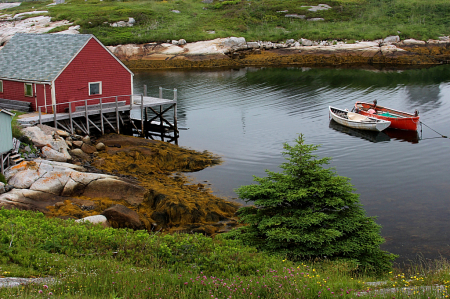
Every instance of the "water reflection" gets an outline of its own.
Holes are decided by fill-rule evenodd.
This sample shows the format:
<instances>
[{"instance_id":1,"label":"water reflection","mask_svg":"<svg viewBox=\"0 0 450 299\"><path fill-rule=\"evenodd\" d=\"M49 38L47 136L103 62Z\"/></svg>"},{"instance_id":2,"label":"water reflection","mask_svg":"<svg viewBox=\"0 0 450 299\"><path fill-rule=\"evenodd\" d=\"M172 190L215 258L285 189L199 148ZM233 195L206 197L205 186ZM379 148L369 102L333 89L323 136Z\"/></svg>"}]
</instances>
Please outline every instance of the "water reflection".
<instances>
[{"instance_id":1,"label":"water reflection","mask_svg":"<svg viewBox=\"0 0 450 299\"><path fill-rule=\"evenodd\" d=\"M290 143L302 132L307 143L321 145L317 153L321 157L331 157L330 167L335 167L338 174L351 179L369 216L378 216L377 221L382 227L382 235L388 239L383 248L404 258L414 258L418 251L431 258L444 254L449 257L450 236L448 232L450 179L449 139L441 137L437 132L450 136L450 120L447 116L450 112L450 64L427 69L383 70L368 69L260 68L201 70L183 70L135 72L135 93L141 92L144 84L148 85L149 95L158 96L158 87L162 86L168 89L178 88L178 125L191 128L180 133L179 145L202 151L207 150L223 157L223 164L194 173L195 179L209 182L217 195L232 198L236 197L235 188L253 183L253 175L264 177L266 168L274 172L285 161L281 153L285 142ZM419 109L422 121L430 127L423 126L424 139L422 133L387 129L380 134L354 131L330 122L328 115L328 106L352 109L356 101L371 102L375 99L380 105L409 112ZM171 97L173 92L164 90L164 97Z\"/></svg>"},{"instance_id":2,"label":"water reflection","mask_svg":"<svg viewBox=\"0 0 450 299\"><path fill-rule=\"evenodd\" d=\"M376 143L377 142L385 142L390 141L390 137L386 134L383 132L379 132L363 130L360 130L344 126L336 122L332 119L331 118L329 125L330 128L336 131L352 136L367 140L368 141Z\"/></svg>"},{"instance_id":3,"label":"water reflection","mask_svg":"<svg viewBox=\"0 0 450 299\"><path fill-rule=\"evenodd\" d=\"M404 142L417 143L418 143L420 139L418 131L401 130L388 128L387 129L383 131L383 132L391 138Z\"/></svg>"},{"instance_id":4,"label":"water reflection","mask_svg":"<svg viewBox=\"0 0 450 299\"><path fill-rule=\"evenodd\" d=\"M424 108L428 110L439 108L440 104L439 100L441 99L440 89L439 85L433 84L435 85L421 86L415 85L406 87L406 94L411 103L419 105L431 104Z\"/></svg>"}]
</instances>

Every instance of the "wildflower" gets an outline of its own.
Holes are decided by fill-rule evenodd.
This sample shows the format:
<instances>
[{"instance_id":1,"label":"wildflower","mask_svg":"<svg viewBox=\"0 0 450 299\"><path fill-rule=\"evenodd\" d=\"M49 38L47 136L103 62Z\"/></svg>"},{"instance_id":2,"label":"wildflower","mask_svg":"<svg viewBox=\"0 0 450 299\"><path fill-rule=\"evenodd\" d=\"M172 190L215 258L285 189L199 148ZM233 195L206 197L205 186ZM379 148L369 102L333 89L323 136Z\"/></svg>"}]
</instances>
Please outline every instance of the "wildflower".
<instances>
[{"instance_id":1,"label":"wildflower","mask_svg":"<svg viewBox=\"0 0 450 299\"><path fill-rule=\"evenodd\" d=\"M44 292L41 290L39 290L38 293L41 294Z\"/></svg>"},{"instance_id":2,"label":"wildflower","mask_svg":"<svg viewBox=\"0 0 450 299\"><path fill-rule=\"evenodd\" d=\"M48 289L48 286L47 285L43 285L43 288Z\"/></svg>"}]
</instances>

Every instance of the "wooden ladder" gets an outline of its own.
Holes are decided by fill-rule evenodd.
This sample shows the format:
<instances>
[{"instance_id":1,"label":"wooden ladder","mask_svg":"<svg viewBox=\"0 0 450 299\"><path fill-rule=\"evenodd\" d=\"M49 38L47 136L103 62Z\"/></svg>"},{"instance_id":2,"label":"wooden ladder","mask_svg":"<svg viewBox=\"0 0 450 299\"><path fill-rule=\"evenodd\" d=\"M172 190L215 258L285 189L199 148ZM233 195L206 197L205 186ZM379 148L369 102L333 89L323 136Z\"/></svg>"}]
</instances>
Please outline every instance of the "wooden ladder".
<instances>
[{"instance_id":1,"label":"wooden ladder","mask_svg":"<svg viewBox=\"0 0 450 299\"><path fill-rule=\"evenodd\" d=\"M13 139L13 144L12 155L9 156L10 162L13 166L14 165L21 163L24 160L18 152L21 143L18 139L14 138Z\"/></svg>"}]
</instances>

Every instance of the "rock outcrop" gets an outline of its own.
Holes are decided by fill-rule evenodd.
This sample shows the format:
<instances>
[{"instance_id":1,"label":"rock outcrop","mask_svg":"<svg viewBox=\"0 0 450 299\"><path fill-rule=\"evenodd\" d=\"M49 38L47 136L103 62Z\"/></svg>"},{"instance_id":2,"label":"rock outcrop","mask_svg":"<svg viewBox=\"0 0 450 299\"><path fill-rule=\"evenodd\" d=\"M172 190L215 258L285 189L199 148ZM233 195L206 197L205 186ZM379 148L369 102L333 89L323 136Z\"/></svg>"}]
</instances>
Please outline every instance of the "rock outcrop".
<instances>
[{"instance_id":1,"label":"rock outcrop","mask_svg":"<svg viewBox=\"0 0 450 299\"><path fill-rule=\"evenodd\" d=\"M43 156L47 159L53 161L66 162L72 158L68 151L69 149L67 144L65 140L57 135L50 135L43 132L40 127L35 126L24 128L22 131L33 143L35 147L40 148Z\"/></svg>"},{"instance_id":2,"label":"rock outcrop","mask_svg":"<svg viewBox=\"0 0 450 299\"><path fill-rule=\"evenodd\" d=\"M85 222L89 222L93 224L99 224L103 226L104 227L111 227L111 226L106 217L102 215L96 215L94 216L90 216L80 219L76 220L76 222L81 222L79 223Z\"/></svg>"},{"instance_id":3,"label":"rock outcrop","mask_svg":"<svg viewBox=\"0 0 450 299\"><path fill-rule=\"evenodd\" d=\"M144 224L140 221L138 213L122 205L118 204L103 211L102 215L106 217L111 224L115 227L125 228L138 229L143 229L145 228Z\"/></svg>"},{"instance_id":4,"label":"rock outcrop","mask_svg":"<svg viewBox=\"0 0 450 299\"><path fill-rule=\"evenodd\" d=\"M74 149L85 153L97 168L92 168L87 161L83 162L86 167L68 163L38 159L31 161L25 161L8 169L5 174L9 187L15 188L8 192L0 194L0 207L40 211L51 217L83 219L87 221L117 228L122 228L192 232L211 234L228 230L238 223L233 218L238 205L213 196L202 184L193 184L181 174L172 175L173 172L198 170L221 162L218 158L206 152L200 153L163 142L148 140L135 137L112 134L99 138L105 151L99 152L94 156L90 156L79 149ZM54 140L48 140L40 135L43 131L32 129L29 134L39 146L45 143L50 145ZM96 218L99 214L105 216L108 221ZM43 128L46 133L53 132L48 128ZM95 174L86 170L95 170ZM86 137L84 141L91 143Z\"/></svg>"},{"instance_id":5,"label":"rock outcrop","mask_svg":"<svg viewBox=\"0 0 450 299\"><path fill-rule=\"evenodd\" d=\"M129 67L135 69L176 68L214 67L231 66L235 67L244 66L297 65L329 65L352 64L394 64L401 65L440 64L450 62L450 41L443 39L439 40L419 41L410 39L401 41L399 36L389 36L382 40L370 41L362 41L350 44L339 41L312 41L302 38L298 40L289 40L283 43L256 41L247 41L243 38L232 37L189 43L183 45L172 43L158 43L121 45L108 47L111 51Z\"/></svg>"},{"instance_id":6,"label":"rock outcrop","mask_svg":"<svg viewBox=\"0 0 450 299\"><path fill-rule=\"evenodd\" d=\"M0 46L3 45L10 40L15 33L45 33L57 27L71 25L72 23L66 20L52 22L50 16L45 16L41 15L39 16L31 17L21 20L20 15L15 15L8 18L0 23ZM79 26L71 26L68 30L59 32L59 33L74 34L78 33ZM31 12L31 14L44 14L48 12L42 11L40 12Z\"/></svg>"}]
</instances>

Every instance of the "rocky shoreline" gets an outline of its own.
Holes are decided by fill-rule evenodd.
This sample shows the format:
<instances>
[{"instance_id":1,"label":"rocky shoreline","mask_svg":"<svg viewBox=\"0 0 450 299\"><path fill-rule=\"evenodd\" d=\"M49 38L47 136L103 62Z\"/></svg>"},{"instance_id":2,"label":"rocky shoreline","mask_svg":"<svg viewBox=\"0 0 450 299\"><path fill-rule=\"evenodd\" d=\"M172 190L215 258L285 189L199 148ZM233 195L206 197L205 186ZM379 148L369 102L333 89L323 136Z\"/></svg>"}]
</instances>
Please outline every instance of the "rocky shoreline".
<instances>
[{"instance_id":1,"label":"rocky shoreline","mask_svg":"<svg viewBox=\"0 0 450 299\"><path fill-rule=\"evenodd\" d=\"M23 147L22 151L27 160L6 170L5 175L8 184L6 188L7 192L0 194L0 207L39 211L50 217L55 217L100 223L106 227L140 229L150 231L200 233L211 235L229 230L238 224L234 216L239 205L214 196L205 185L190 182L181 172L196 171L218 163L220 159L207 152L201 153L186 149L167 143L129 136L113 134L102 136L94 143L93 138L71 135L66 132L40 125L23 129L24 134L30 139L32 144ZM30 155L31 147L35 152Z\"/></svg>"},{"instance_id":2,"label":"rocky shoreline","mask_svg":"<svg viewBox=\"0 0 450 299\"><path fill-rule=\"evenodd\" d=\"M131 69L196 68L229 67L268 66L335 66L358 65L389 65L416 66L445 64L450 62L450 40L447 36L437 40L422 41L411 39L401 41L399 36L391 36L382 40L370 41L360 41L350 44L339 41L314 41L303 39L296 40L292 39L282 43L262 42L247 42L244 38L230 37L192 43L187 43L183 40L164 43L152 43L137 45L120 45L108 48Z\"/></svg>"},{"instance_id":3,"label":"rocky shoreline","mask_svg":"<svg viewBox=\"0 0 450 299\"><path fill-rule=\"evenodd\" d=\"M144 69L197 68L264 66L357 66L362 65L417 66L445 64L450 62L450 40L449 36L443 36L436 40L429 40L425 41L412 39L401 40L399 36L389 36L385 38L372 41L357 41L350 43L338 40L316 41L300 38L294 38L281 42L259 41L248 41L242 37L231 37L188 43L184 39L161 42L153 42L142 44L130 44L106 47L128 67L135 70ZM52 22L50 17L45 15L26 18L22 20L20 15L35 13L47 13L44 11L23 13L4 19L0 24L0 49L16 33L44 33L60 26L71 26L66 30L54 34L78 34L80 27L71 25L68 21Z\"/></svg>"}]
</instances>

